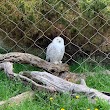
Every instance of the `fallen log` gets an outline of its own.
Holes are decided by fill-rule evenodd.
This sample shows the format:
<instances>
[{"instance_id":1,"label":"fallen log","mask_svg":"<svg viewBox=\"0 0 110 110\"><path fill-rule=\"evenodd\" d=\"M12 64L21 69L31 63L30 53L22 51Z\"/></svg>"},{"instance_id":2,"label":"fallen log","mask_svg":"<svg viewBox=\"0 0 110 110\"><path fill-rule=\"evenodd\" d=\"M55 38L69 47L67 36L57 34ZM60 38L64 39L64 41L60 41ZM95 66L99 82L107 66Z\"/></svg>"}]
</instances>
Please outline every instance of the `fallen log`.
<instances>
[{"instance_id":1,"label":"fallen log","mask_svg":"<svg viewBox=\"0 0 110 110\"><path fill-rule=\"evenodd\" d=\"M23 74L21 75L25 75L26 77L26 75L34 80L39 81L37 82L42 82L44 85L52 87L57 91L60 92L68 92L72 94L77 93L84 93L92 98L97 97L101 99L103 99L109 102L110 104L110 96L108 96L104 94L103 93L98 91L98 90L91 88L88 87L83 79L81 80L81 84L76 84L65 80L51 74L50 74L47 72L31 71L25 71L21 73ZM91 95L92 93L92 97Z\"/></svg>"},{"instance_id":2,"label":"fallen log","mask_svg":"<svg viewBox=\"0 0 110 110\"><path fill-rule=\"evenodd\" d=\"M62 73L69 71L69 66L66 64L59 64L57 65L46 61L38 57L31 54L26 53L14 52L10 52L12 53L0 54L0 63L5 62L15 62L26 63L31 64L38 67L43 69L49 72L50 73L51 73L57 76L61 74Z\"/></svg>"},{"instance_id":3,"label":"fallen log","mask_svg":"<svg viewBox=\"0 0 110 110\"><path fill-rule=\"evenodd\" d=\"M57 65L46 61L38 57L31 54L25 53L15 52L11 52L13 53L1 54L0 55L0 63L5 62L16 62L32 64L33 65L43 69L52 74L60 77L67 80L75 83L81 79L82 78L86 79L85 78L85 75L81 75L69 72L69 66L66 64L59 64ZM9 68L11 72L11 70L13 69ZM6 71L6 67L5 70ZM8 72L4 72L6 73Z\"/></svg>"},{"instance_id":4,"label":"fallen log","mask_svg":"<svg viewBox=\"0 0 110 110\"><path fill-rule=\"evenodd\" d=\"M1 101L0 102L0 106L5 105L6 104L11 105L15 104L18 105L22 102L25 101L25 100L30 98L31 100L33 98L35 94L34 91L28 91L23 93L22 93L18 95L8 99L9 100Z\"/></svg>"},{"instance_id":5,"label":"fallen log","mask_svg":"<svg viewBox=\"0 0 110 110\"><path fill-rule=\"evenodd\" d=\"M38 84L34 81L31 79L20 74L17 74L13 72L13 63L7 62L3 62L5 63L0 63L0 69L3 69L6 74L8 77L8 78L13 79L15 78L20 79L24 82L24 80L30 83L31 81L31 84L35 86L38 90L45 90L53 92L53 89L42 85Z\"/></svg>"},{"instance_id":6,"label":"fallen log","mask_svg":"<svg viewBox=\"0 0 110 110\"><path fill-rule=\"evenodd\" d=\"M0 64L0 67L4 69L4 71L6 67L7 68L5 72L7 72L8 76L10 76L10 74L13 76L18 77L22 80L24 79L31 82L29 83L33 83L35 86L40 87L42 88L40 89L44 89L44 88L50 91L53 91L64 92L72 94L77 93L83 93L89 97L91 98L98 97L99 99L103 99L109 102L110 104L110 96L108 96L97 90L92 88L90 88L87 86L85 81L83 80L81 80L81 84L77 84L70 82L58 77L51 74L47 72L32 71L28 71L20 72L20 74L16 75L15 74L12 70L11 71L12 72L10 72L8 68L11 66L11 69L12 69L12 63L8 62L6 62L3 64L4 63ZM40 85L39 83L40 81ZM6 66L3 66L4 65Z\"/></svg>"}]
</instances>

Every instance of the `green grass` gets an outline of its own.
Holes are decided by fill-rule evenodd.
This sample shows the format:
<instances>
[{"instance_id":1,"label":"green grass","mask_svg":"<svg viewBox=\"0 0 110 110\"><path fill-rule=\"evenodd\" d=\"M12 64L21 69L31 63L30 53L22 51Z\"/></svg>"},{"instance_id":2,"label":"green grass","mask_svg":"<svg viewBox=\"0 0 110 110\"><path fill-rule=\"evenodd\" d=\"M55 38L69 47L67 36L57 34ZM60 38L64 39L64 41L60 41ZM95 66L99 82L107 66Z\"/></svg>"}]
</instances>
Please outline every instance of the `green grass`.
<instances>
[{"instance_id":1,"label":"green grass","mask_svg":"<svg viewBox=\"0 0 110 110\"><path fill-rule=\"evenodd\" d=\"M30 84L29 86L25 86L22 84L23 83L19 81L19 82L15 80L9 80L6 76L2 70L0 73L0 100L7 99L10 97L14 96L25 91L30 90ZM23 65L25 64L20 64L14 63L14 72L19 73L17 72L28 70L32 71L33 70L37 70L35 71L39 70L39 68L32 66L28 64Z\"/></svg>"},{"instance_id":2,"label":"green grass","mask_svg":"<svg viewBox=\"0 0 110 110\"><path fill-rule=\"evenodd\" d=\"M110 110L110 105L106 102L98 99L96 103L91 103L84 95L78 94L76 95L79 95L79 99L77 99L74 97L72 97L68 94L62 94L56 93L58 94L53 94L46 92L36 91L36 96L34 99L30 99L25 101L19 105L18 106L16 105L5 106L0 107L0 110L61 110L61 108L64 108L66 110L85 110L89 109L91 110L95 110L95 108L98 108L100 110ZM24 86L21 82L9 80L3 72L2 70L0 73L0 100L5 100L11 97L21 93L23 92L31 89L30 86ZM98 66L96 67L95 65L95 70L93 70L97 73L93 75L88 75L86 81L88 86L99 90L104 91L110 92L110 76L101 74L101 71L105 69L105 67ZM18 72L28 70L32 71L33 70L39 70L41 69L32 66L28 64L19 64L15 63L14 66L14 72ZM71 69L71 71L74 71L76 69L78 74L81 72L86 72L91 70L91 66L85 63L85 64L80 66L80 68L78 65L74 65L70 67ZM54 100L50 101L50 97L54 98L52 99Z\"/></svg>"},{"instance_id":3,"label":"green grass","mask_svg":"<svg viewBox=\"0 0 110 110\"><path fill-rule=\"evenodd\" d=\"M44 92L40 93L42 92L36 92L36 96L35 99L32 100L32 99L27 100L22 103L18 106L14 105L10 106L1 107L2 110L61 110L61 108L64 108L66 110L86 110L88 109L95 110L95 108L99 109L100 110L109 110L110 107L106 102L98 100L96 104L91 104L90 100L89 102L88 99L86 97L82 96L78 99L74 98L70 98L72 97L68 94L64 94L52 95L48 93ZM50 97L53 97L53 99L51 102Z\"/></svg>"},{"instance_id":4,"label":"green grass","mask_svg":"<svg viewBox=\"0 0 110 110\"><path fill-rule=\"evenodd\" d=\"M0 100L4 100L9 98L10 97L14 96L27 90L29 90L29 87L25 87L21 82L16 81L12 80L14 81L8 79L4 74L3 72L0 72Z\"/></svg>"},{"instance_id":5,"label":"green grass","mask_svg":"<svg viewBox=\"0 0 110 110\"><path fill-rule=\"evenodd\" d=\"M24 71L29 71L27 70L32 71L41 71L41 69L33 66L29 64L22 64L14 63L13 68L14 66L14 72L19 73L17 72Z\"/></svg>"},{"instance_id":6,"label":"green grass","mask_svg":"<svg viewBox=\"0 0 110 110\"><path fill-rule=\"evenodd\" d=\"M110 70L110 65L103 65L96 63L89 63L85 62L85 60L80 61L79 59L78 63L72 64L70 67L70 71L78 73L92 72L99 72L107 69Z\"/></svg>"},{"instance_id":7,"label":"green grass","mask_svg":"<svg viewBox=\"0 0 110 110\"><path fill-rule=\"evenodd\" d=\"M110 92L110 75L104 75L102 72L105 70L110 70L110 67L108 66L94 64L86 63L88 62L79 61L79 64L72 65L70 66L70 70L73 72L75 72L79 74L83 73L87 74L87 77L86 82L89 87L95 88L101 91L103 91ZM91 75L90 76L90 72L95 72L95 74Z\"/></svg>"}]
</instances>

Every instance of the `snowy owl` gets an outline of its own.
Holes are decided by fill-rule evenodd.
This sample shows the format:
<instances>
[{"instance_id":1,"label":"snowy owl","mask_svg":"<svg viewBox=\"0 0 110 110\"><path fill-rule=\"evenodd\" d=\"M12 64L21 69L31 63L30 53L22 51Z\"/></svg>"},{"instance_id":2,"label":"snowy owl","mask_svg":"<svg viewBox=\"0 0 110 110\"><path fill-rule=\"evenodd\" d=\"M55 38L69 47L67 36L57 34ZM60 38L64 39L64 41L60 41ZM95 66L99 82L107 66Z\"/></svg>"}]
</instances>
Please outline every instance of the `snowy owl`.
<instances>
[{"instance_id":1,"label":"snowy owl","mask_svg":"<svg viewBox=\"0 0 110 110\"><path fill-rule=\"evenodd\" d=\"M52 42L48 45L46 53L46 60L56 64L62 63L62 61L61 61L64 55L65 49L64 43L64 39L58 36L59 37L55 37Z\"/></svg>"}]
</instances>

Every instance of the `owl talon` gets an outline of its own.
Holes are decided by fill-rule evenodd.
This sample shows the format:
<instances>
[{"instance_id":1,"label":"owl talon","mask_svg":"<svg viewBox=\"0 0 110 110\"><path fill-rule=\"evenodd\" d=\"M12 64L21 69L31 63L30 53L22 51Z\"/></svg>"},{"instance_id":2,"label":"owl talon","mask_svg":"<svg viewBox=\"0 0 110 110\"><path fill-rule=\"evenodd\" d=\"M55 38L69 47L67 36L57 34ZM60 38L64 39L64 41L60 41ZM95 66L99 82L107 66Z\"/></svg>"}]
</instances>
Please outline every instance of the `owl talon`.
<instances>
[{"instance_id":1,"label":"owl talon","mask_svg":"<svg viewBox=\"0 0 110 110\"><path fill-rule=\"evenodd\" d=\"M62 61L59 61L60 64L62 64Z\"/></svg>"},{"instance_id":2,"label":"owl talon","mask_svg":"<svg viewBox=\"0 0 110 110\"><path fill-rule=\"evenodd\" d=\"M55 64L59 64L59 62L52 62Z\"/></svg>"},{"instance_id":3,"label":"owl talon","mask_svg":"<svg viewBox=\"0 0 110 110\"><path fill-rule=\"evenodd\" d=\"M56 64L61 64L63 62L61 61L57 61L52 63Z\"/></svg>"}]
</instances>

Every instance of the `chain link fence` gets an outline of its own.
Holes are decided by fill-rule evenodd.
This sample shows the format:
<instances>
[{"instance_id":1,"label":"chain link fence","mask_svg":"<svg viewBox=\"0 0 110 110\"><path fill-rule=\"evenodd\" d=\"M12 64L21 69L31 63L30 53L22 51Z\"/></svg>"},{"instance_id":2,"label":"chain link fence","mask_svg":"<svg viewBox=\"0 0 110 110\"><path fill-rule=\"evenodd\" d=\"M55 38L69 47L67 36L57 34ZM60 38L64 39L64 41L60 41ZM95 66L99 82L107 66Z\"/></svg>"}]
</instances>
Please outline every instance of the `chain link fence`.
<instances>
[{"instance_id":1,"label":"chain link fence","mask_svg":"<svg viewBox=\"0 0 110 110\"><path fill-rule=\"evenodd\" d=\"M5 53L14 51L31 53L45 59L45 54L46 48L53 38L59 35L64 38L65 42L66 51L63 60L63 62L68 63L72 65L78 65L74 68L74 72L76 70L86 63L88 63L94 67L93 69L97 66L103 65L108 66L110 65L110 4L110 0L16 0L3 0L1 1L0 2L0 53Z\"/></svg>"}]
</instances>

